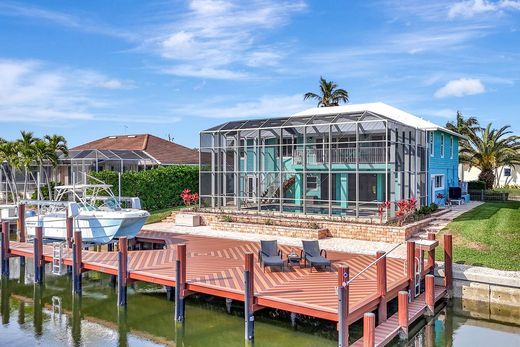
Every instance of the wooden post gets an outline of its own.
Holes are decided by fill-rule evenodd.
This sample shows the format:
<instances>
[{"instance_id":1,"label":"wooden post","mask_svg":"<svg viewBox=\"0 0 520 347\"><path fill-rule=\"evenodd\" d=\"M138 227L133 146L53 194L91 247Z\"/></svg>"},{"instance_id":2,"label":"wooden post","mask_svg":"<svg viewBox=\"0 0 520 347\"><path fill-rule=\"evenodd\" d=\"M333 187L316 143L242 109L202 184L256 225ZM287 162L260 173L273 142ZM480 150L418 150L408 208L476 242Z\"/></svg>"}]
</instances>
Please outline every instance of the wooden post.
<instances>
[{"instance_id":1,"label":"wooden post","mask_svg":"<svg viewBox=\"0 0 520 347\"><path fill-rule=\"evenodd\" d=\"M35 268L34 273L35 271L34 279L35 277L35 283L40 284L43 282L44 269L43 248L43 231L41 226L35 226L34 249L34 264Z\"/></svg>"},{"instance_id":2,"label":"wooden post","mask_svg":"<svg viewBox=\"0 0 520 347\"><path fill-rule=\"evenodd\" d=\"M453 283L452 257L452 234L444 234L444 263L445 277L444 281L447 292L448 297L452 297Z\"/></svg>"},{"instance_id":3,"label":"wooden post","mask_svg":"<svg viewBox=\"0 0 520 347\"><path fill-rule=\"evenodd\" d=\"M434 290L435 292L434 276L430 274L428 274L425 278L425 302L427 306L426 315L431 316L433 316L434 312L435 300L435 295Z\"/></svg>"},{"instance_id":4,"label":"wooden post","mask_svg":"<svg viewBox=\"0 0 520 347\"><path fill-rule=\"evenodd\" d=\"M178 244L177 247L176 274L175 287L175 320L179 322L184 321L185 309L184 296L185 298L186 276L186 244Z\"/></svg>"},{"instance_id":5,"label":"wooden post","mask_svg":"<svg viewBox=\"0 0 520 347\"><path fill-rule=\"evenodd\" d=\"M245 253L245 260L244 281L245 285L244 302L245 324L245 337L246 341L250 341L254 339L254 311L253 307L254 303L254 258L253 253Z\"/></svg>"},{"instance_id":6,"label":"wooden post","mask_svg":"<svg viewBox=\"0 0 520 347\"><path fill-rule=\"evenodd\" d=\"M128 269L128 241L127 237L120 237L119 240L118 265L118 306L127 306L127 291Z\"/></svg>"},{"instance_id":7,"label":"wooden post","mask_svg":"<svg viewBox=\"0 0 520 347\"><path fill-rule=\"evenodd\" d=\"M409 282L409 292L410 290L412 301L415 296L415 242L413 241L407 241L407 274Z\"/></svg>"},{"instance_id":8,"label":"wooden post","mask_svg":"<svg viewBox=\"0 0 520 347\"><path fill-rule=\"evenodd\" d=\"M408 337L408 293L405 291L399 291L398 296L398 321L400 330L399 335L401 339L407 339Z\"/></svg>"},{"instance_id":9,"label":"wooden post","mask_svg":"<svg viewBox=\"0 0 520 347\"><path fill-rule=\"evenodd\" d=\"M376 259L381 259L376 263L377 277L377 292L380 297L380 301L378 307L378 324L385 322L387 318L387 302L386 298L387 290L387 276L386 259L385 252L379 250L376 254Z\"/></svg>"},{"instance_id":10,"label":"wooden post","mask_svg":"<svg viewBox=\"0 0 520 347\"><path fill-rule=\"evenodd\" d=\"M74 231L73 255L73 266L72 270L73 280L73 293L77 294L81 294L82 290L82 238L81 231Z\"/></svg>"},{"instance_id":11,"label":"wooden post","mask_svg":"<svg viewBox=\"0 0 520 347\"><path fill-rule=\"evenodd\" d=\"M375 345L375 316L374 314L370 312L371 313L366 313L364 314L363 323L363 346L366 347L374 347Z\"/></svg>"},{"instance_id":12,"label":"wooden post","mask_svg":"<svg viewBox=\"0 0 520 347\"><path fill-rule=\"evenodd\" d=\"M349 332L349 327L347 323L349 304L348 300L349 298L349 288L347 284L349 280L349 266L341 266L338 270L337 286L338 288L338 346L343 347L348 346Z\"/></svg>"},{"instance_id":13,"label":"wooden post","mask_svg":"<svg viewBox=\"0 0 520 347\"><path fill-rule=\"evenodd\" d=\"M7 221L2 222L1 241L1 272L2 276L9 277L10 272L9 255L10 250L9 243L9 225Z\"/></svg>"},{"instance_id":14,"label":"wooden post","mask_svg":"<svg viewBox=\"0 0 520 347\"><path fill-rule=\"evenodd\" d=\"M26 241L25 232L25 205L23 204L19 204L18 207L17 216L17 220L18 238L19 242L24 242Z\"/></svg>"},{"instance_id":15,"label":"wooden post","mask_svg":"<svg viewBox=\"0 0 520 347\"><path fill-rule=\"evenodd\" d=\"M66 239L67 237L66 243L68 249L72 248L73 230L73 224L74 220L73 217L67 217L66 220Z\"/></svg>"},{"instance_id":16,"label":"wooden post","mask_svg":"<svg viewBox=\"0 0 520 347\"><path fill-rule=\"evenodd\" d=\"M427 263L429 268L430 268L429 273L433 275L434 275L435 265L435 248L434 248L428 252L428 259ZM436 234L432 232L429 232L427 235L428 240L435 240L436 238Z\"/></svg>"}]
</instances>

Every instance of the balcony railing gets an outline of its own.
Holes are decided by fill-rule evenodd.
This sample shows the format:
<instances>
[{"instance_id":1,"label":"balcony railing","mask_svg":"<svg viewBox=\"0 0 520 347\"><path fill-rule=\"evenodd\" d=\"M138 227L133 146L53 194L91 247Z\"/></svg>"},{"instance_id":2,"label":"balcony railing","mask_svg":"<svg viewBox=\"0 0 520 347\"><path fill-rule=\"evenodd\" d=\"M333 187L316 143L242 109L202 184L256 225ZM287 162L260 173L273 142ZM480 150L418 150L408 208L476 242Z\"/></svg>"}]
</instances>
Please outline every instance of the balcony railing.
<instances>
[{"instance_id":1,"label":"balcony railing","mask_svg":"<svg viewBox=\"0 0 520 347\"><path fill-rule=\"evenodd\" d=\"M385 157L386 147L359 147L359 163L367 164L380 163L385 163ZM345 148L331 149L330 152L332 164L356 164L356 153L357 149L354 147L352 148ZM329 161L329 149L307 149L307 164L311 165L320 164L327 164ZM303 165L304 153L304 149L297 149L293 151L293 156L294 164L299 165Z\"/></svg>"}]
</instances>

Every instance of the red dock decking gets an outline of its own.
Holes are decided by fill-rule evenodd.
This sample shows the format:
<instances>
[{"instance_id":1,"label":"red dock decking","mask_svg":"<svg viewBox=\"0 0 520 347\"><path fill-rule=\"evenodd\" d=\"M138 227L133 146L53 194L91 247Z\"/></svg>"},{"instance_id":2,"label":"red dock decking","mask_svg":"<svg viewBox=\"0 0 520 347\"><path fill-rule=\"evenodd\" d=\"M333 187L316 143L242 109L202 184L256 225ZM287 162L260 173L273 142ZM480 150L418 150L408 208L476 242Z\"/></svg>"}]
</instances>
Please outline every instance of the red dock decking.
<instances>
[{"instance_id":1,"label":"red dock decking","mask_svg":"<svg viewBox=\"0 0 520 347\"><path fill-rule=\"evenodd\" d=\"M255 255L254 283L256 306L274 308L338 322L338 299L336 288L338 282L336 269L340 266L349 265L351 278L375 260L374 256L334 252L329 252L328 257L333 263L332 271L312 271L308 268L291 268L283 272L272 272L261 267L256 256L259 249L259 243L227 239L161 232L143 231L139 234L139 241L163 241L167 248L162 250L151 250L129 251L128 279L175 287L175 278L176 244L186 244L187 252L186 268L187 272L186 291L203 293L237 300L244 301L244 257L247 252ZM377 291L376 267L372 266L349 285L349 309L347 325L361 318L364 313L376 309L380 301L380 297ZM114 275L118 274L118 252L82 251L82 270L91 270ZM387 258L387 287L386 302L394 298L400 290L408 288L409 284L404 261L400 259ZM10 255L33 257L33 244L11 241L9 247ZM376 328L376 341L386 341L379 335L391 336L395 327L394 316ZM45 262L52 262L52 245L44 245L43 252ZM63 255L63 264L72 265L72 250L64 250ZM281 245L280 248L286 256L293 247ZM436 295L444 294L444 287L438 287ZM414 313L414 305L410 304L410 322ZM424 312L424 299L419 298L415 301L420 303Z\"/></svg>"}]
</instances>

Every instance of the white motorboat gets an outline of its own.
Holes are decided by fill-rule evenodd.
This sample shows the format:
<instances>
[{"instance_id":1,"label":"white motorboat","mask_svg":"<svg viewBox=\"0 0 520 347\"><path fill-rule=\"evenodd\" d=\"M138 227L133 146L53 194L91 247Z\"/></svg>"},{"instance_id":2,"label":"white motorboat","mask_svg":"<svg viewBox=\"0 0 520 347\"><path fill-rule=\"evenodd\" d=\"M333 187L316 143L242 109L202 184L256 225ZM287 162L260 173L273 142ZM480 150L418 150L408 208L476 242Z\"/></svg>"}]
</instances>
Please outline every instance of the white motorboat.
<instances>
[{"instance_id":1,"label":"white motorboat","mask_svg":"<svg viewBox=\"0 0 520 347\"><path fill-rule=\"evenodd\" d=\"M33 216L25 218L28 237L35 237L35 226L42 226L43 238L58 240L65 240L67 235L66 226L67 215L73 217L73 231L81 231L83 242L99 244L109 243L113 240L124 236L130 239L135 237L141 229L149 215L147 211L141 209L139 198L127 198L131 203L131 208L122 208L121 199L114 196L111 189L111 185L103 184L82 184L55 187L56 192L54 201L28 200L22 202L26 204L38 206L38 212Z\"/></svg>"}]
</instances>

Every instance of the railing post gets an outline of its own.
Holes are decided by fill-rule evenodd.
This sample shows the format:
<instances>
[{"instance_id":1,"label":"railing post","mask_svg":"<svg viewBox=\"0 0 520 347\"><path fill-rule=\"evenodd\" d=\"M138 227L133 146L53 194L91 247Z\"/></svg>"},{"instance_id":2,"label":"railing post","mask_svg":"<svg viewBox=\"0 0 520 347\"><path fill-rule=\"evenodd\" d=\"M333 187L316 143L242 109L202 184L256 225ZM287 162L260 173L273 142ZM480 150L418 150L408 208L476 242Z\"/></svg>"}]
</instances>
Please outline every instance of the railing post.
<instances>
[{"instance_id":1,"label":"railing post","mask_svg":"<svg viewBox=\"0 0 520 347\"><path fill-rule=\"evenodd\" d=\"M366 313L364 314L363 323L363 346L366 347L374 347L375 345L375 316L374 314L370 312L371 313Z\"/></svg>"},{"instance_id":2,"label":"railing post","mask_svg":"<svg viewBox=\"0 0 520 347\"><path fill-rule=\"evenodd\" d=\"M73 255L72 275L73 277L73 294L81 294L82 292L82 238L81 231L74 231Z\"/></svg>"},{"instance_id":3,"label":"railing post","mask_svg":"<svg viewBox=\"0 0 520 347\"><path fill-rule=\"evenodd\" d=\"M430 270L429 269L429 273L433 275L434 274L435 266L435 248L434 248L428 252L428 259L427 263ZM436 234L432 232L428 232L427 236L428 240L435 240L436 238Z\"/></svg>"},{"instance_id":4,"label":"railing post","mask_svg":"<svg viewBox=\"0 0 520 347\"><path fill-rule=\"evenodd\" d=\"M41 226L35 226L34 249L34 264L35 268L34 273L34 277L35 283L40 284L43 282L44 270L43 247L43 230Z\"/></svg>"},{"instance_id":5,"label":"railing post","mask_svg":"<svg viewBox=\"0 0 520 347\"><path fill-rule=\"evenodd\" d=\"M253 253L246 253L245 256L244 285L245 284L244 302L245 324L245 337L246 341L250 341L254 339L254 311L253 307L254 303L254 258Z\"/></svg>"},{"instance_id":6,"label":"railing post","mask_svg":"<svg viewBox=\"0 0 520 347\"><path fill-rule=\"evenodd\" d=\"M176 274L175 287L175 319L178 323L184 321L185 309L184 299L185 295L186 277L186 244L178 244L177 247Z\"/></svg>"},{"instance_id":7,"label":"railing post","mask_svg":"<svg viewBox=\"0 0 520 347\"><path fill-rule=\"evenodd\" d=\"M444 282L447 292L447 294L451 299L453 287L453 281L452 258L452 234L444 234L444 265L445 277Z\"/></svg>"},{"instance_id":8,"label":"railing post","mask_svg":"<svg viewBox=\"0 0 520 347\"><path fill-rule=\"evenodd\" d=\"M127 306L127 291L128 269L128 241L127 237L120 237L119 240L118 265L118 306Z\"/></svg>"},{"instance_id":9,"label":"railing post","mask_svg":"<svg viewBox=\"0 0 520 347\"><path fill-rule=\"evenodd\" d=\"M9 240L9 226L7 221L3 221L1 225L2 228L0 241L1 239L1 272L2 276L9 277L10 272L9 255L10 251Z\"/></svg>"},{"instance_id":10,"label":"railing post","mask_svg":"<svg viewBox=\"0 0 520 347\"><path fill-rule=\"evenodd\" d=\"M348 346L349 332L349 326L347 322L349 306L349 289L348 285L349 277L349 266L341 266L338 270L337 286L338 292L338 347L344 347Z\"/></svg>"},{"instance_id":11,"label":"railing post","mask_svg":"<svg viewBox=\"0 0 520 347\"><path fill-rule=\"evenodd\" d=\"M400 331L398 336L402 339L408 339L408 293L405 291L400 291L398 294L398 320Z\"/></svg>"},{"instance_id":12,"label":"railing post","mask_svg":"<svg viewBox=\"0 0 520 347\"><path fill-rule=\"evenodd\" d=\"M387 302L386 298L387 290L387 276L386 259L385 252L379 251L376 254L376 259L379 259L376 265L377 275L377 292L380 297L380 301L378 307L378 324L383 323L387 318Z\"/></svg>"},{"instance_id":13,"label":"railing post","mask_svg":"<svg viewBox=\"0 0 520 347\"><path fill-rule=\"evenodd\" d=\"M435 292L434 276L430 274L429 274L425 276L425 302L427 307L426 314L426 315L430 316L434 316L435 296L434 290Z\"/></svg>"},{"instance_id":14,"label":"railing post","mask_svg":"<svg viewBox=\"0 0 520 347\"><path fill-rule=\"evenodd\" d=\"M407 241L407 275L409 282L409 287L410 297L413 299L415 295L415 242L413 241Z\"/></svg>"}]
</instances>

